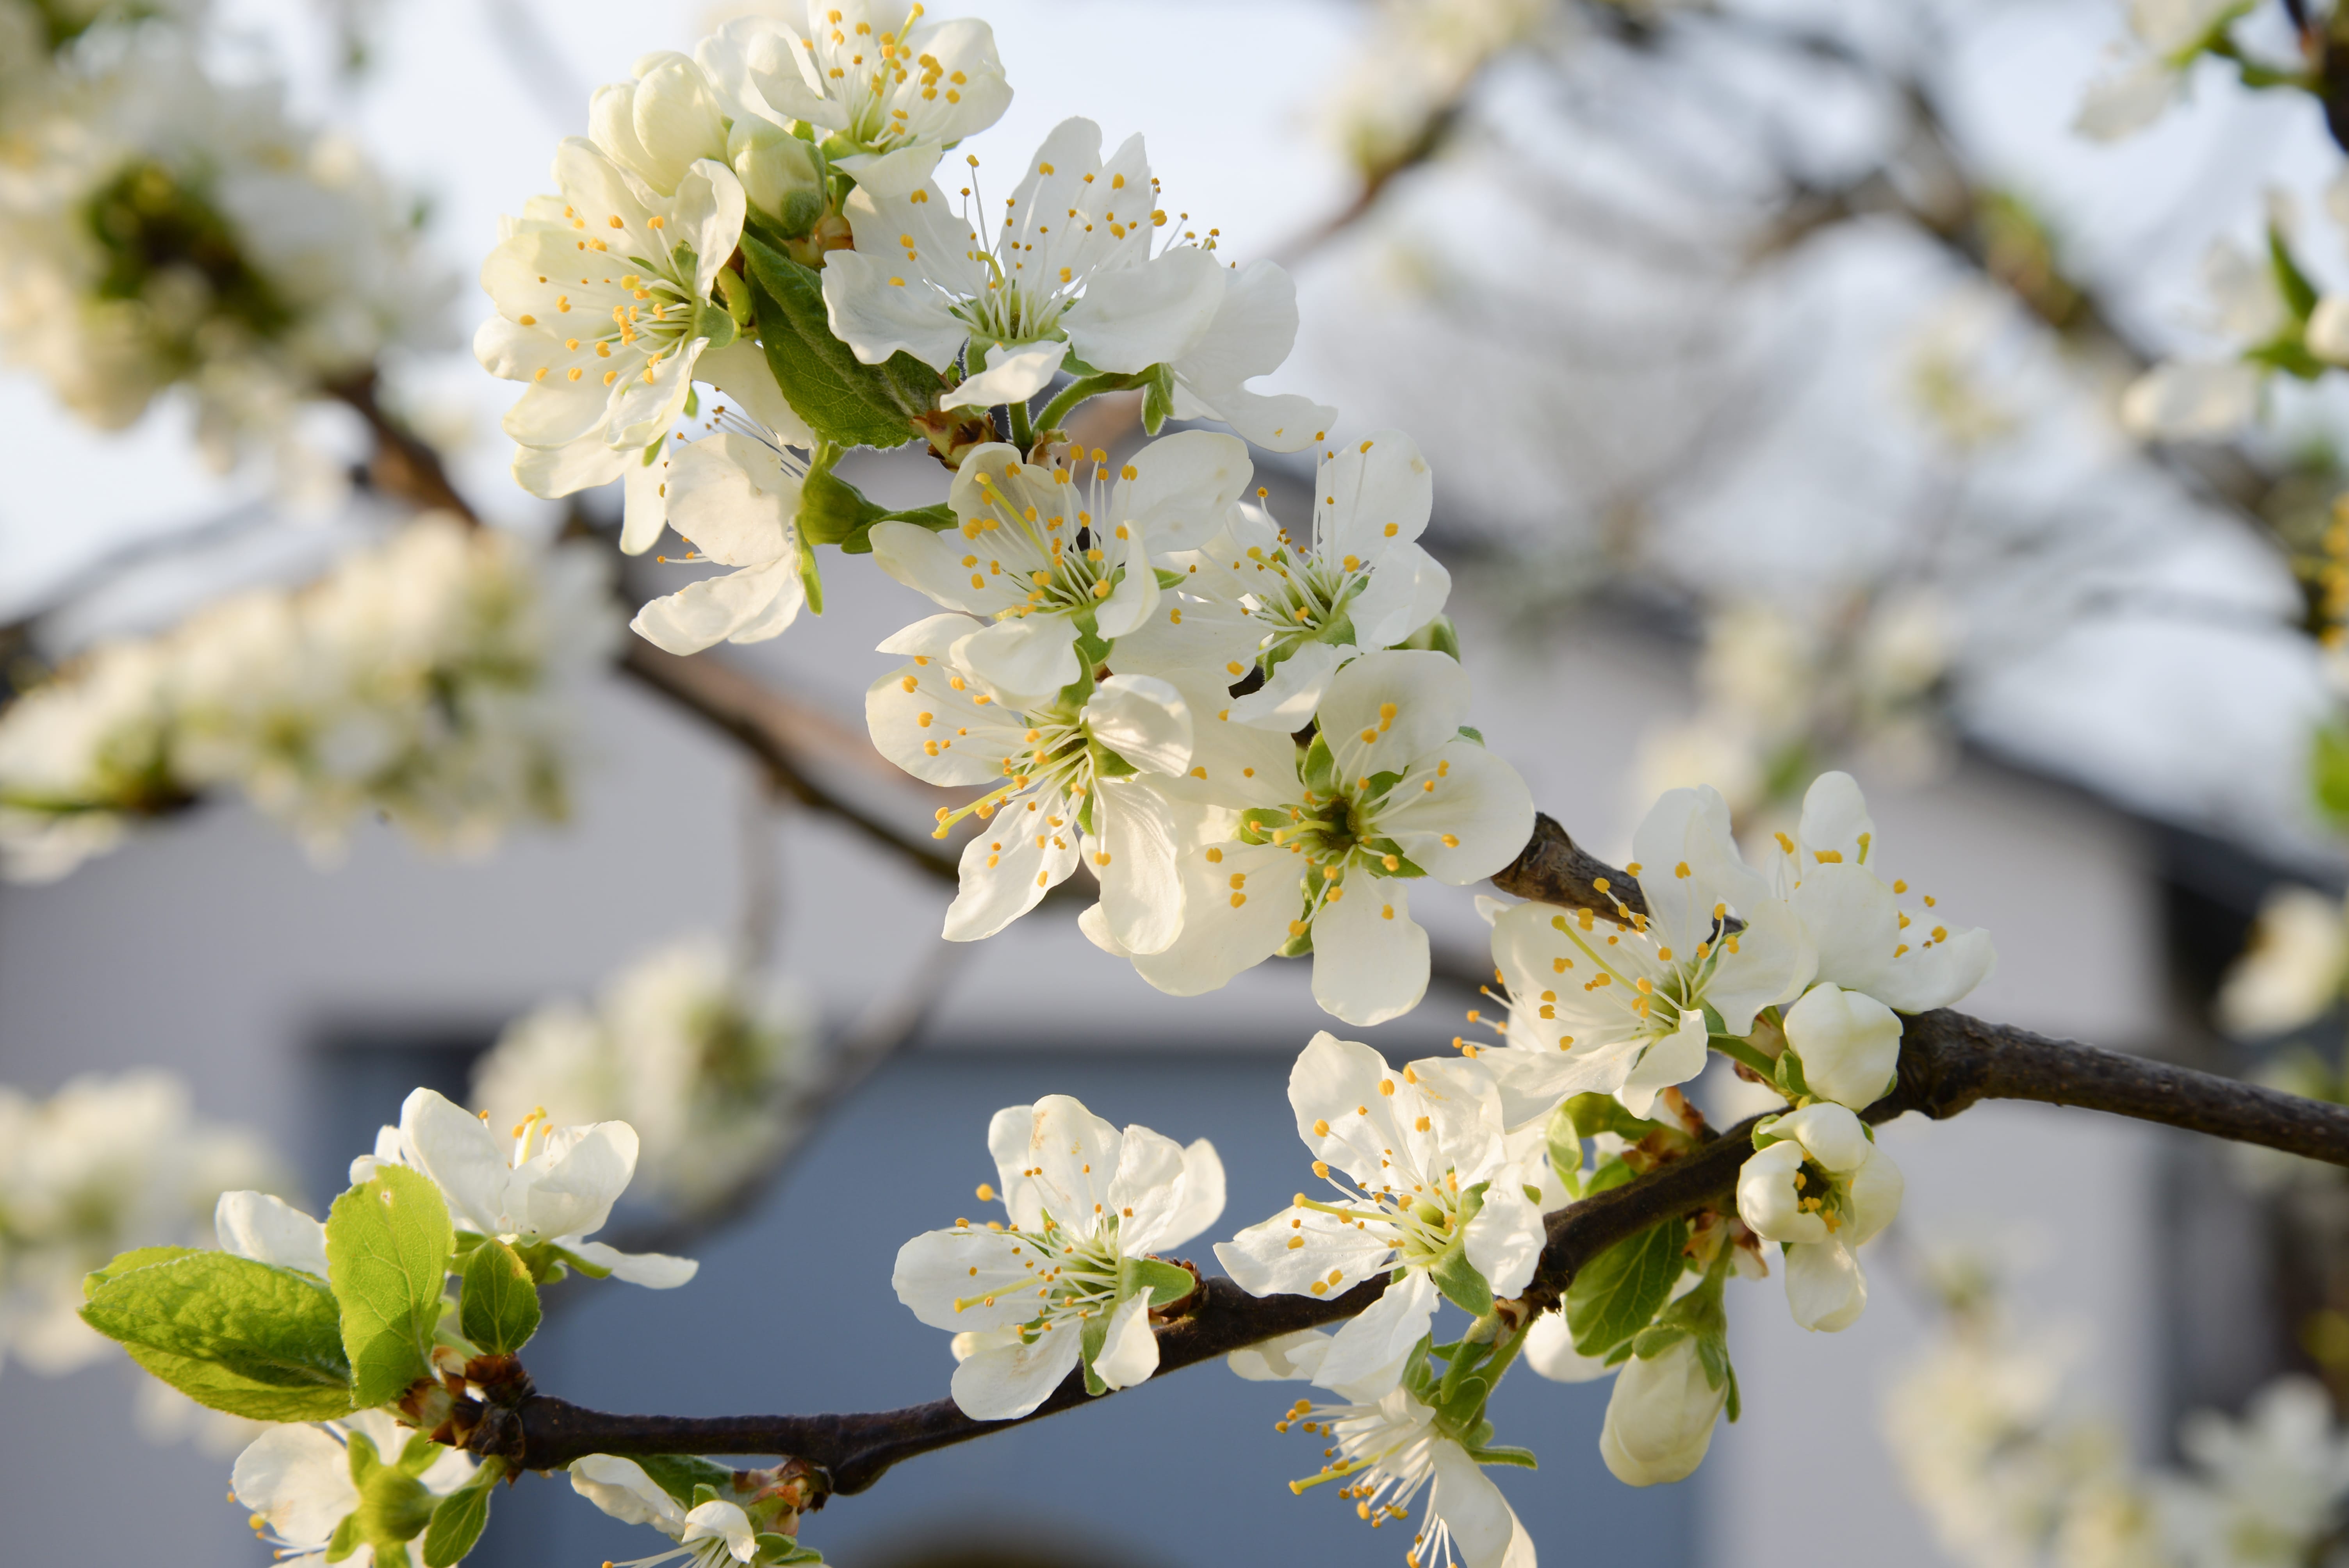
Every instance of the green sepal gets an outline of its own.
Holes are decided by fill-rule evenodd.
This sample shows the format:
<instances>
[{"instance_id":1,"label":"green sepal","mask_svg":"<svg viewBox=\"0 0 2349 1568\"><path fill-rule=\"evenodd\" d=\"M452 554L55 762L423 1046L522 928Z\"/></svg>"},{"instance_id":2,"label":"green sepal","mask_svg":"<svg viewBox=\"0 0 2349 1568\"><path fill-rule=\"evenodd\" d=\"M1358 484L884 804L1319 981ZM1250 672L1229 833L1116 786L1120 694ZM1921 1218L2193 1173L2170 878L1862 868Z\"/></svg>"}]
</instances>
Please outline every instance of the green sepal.
<instances>
[{"instance_id":1,"label":"green sepal","mask_svg":"<svg viewBox=\"0 0 2349 1568\"><path fill-rule=\"evenodd\" d=\"M1489 1284L1467 1260L1464 1247L1456 1247L1445 1253L1429 1272L1430 1278L1445 1299L1473 1315L1482 1316L1493 1311L1494 1300Z\"/></svg>"},{"instance_id":2,"label":"green sepal","mask_svg":"<svg viewBox=\"0 0 2349 1568\"><path fill-rule=\"evenodd\" d=\"M451 1568L472 1550L486 1525L495 1483L503 1476L505 1461L495 1455L484 1459L467 1485L441 1499L434 1508L420 1545L424 1568Z\"/></svg>"},{"instance_id":3,"label":"green sepal","mask_svg":"<svg viewBox=\"0 0 2349 1568\"><path fill-rule=\"evenodd\" d=\"M609 1266L592 1263L571 1252L546 1242L515 1249L531 1266L534 1279L543 1284L552 1279L561 1279L564 1270L575 1272L585 1277L599 1280L610 1277L612 1271ZM542 1250L545 1260L544 1270L532 1256L533 1252Z\"/></svg>"},{"instance_id":4,"label":"green sepal","mask_svg":"<svg viewBox=\"0 0 2349 1568\"><path fill-rule=\"evenodd\" d=\"M1413 632L1400 644L1394 645L1399 648L1442 652L1458 661L1462 657L1455 626L1447 615L1439 614Z\"/></svg>"},{"instance_id":5,"label":"green sepal","mask_svg":"<svg viewBox=\"0 0 2349 1568\"><path fill-rule=\"evenodd\" d=\"M481 1234L471 1231L460 1229L454 1232L451 1253L452 1262L460 1264L488 1239Z\"/></svg>"},{"instance_id":6,"label":"green sepal","mask_svg":"<svg viewBox=\"0 0 2349 1568\"><path fill-rule=\"evenodd\" d=\"M1119 1295L1121 1299L1148 1290L1153 1308L1164 1308L1185 1299L1197 1288L1197 1281L1188 1269L1153 1258L1127 1258L1121 1263Z\"/></svg>"},{"instance_id":7,"label":"green sepal","mask_svg":"<svg viewBox=\"0 0 2349 1568\"><path fill-rule=\"evenodd\" d=\"M1458 730L1459 737L1480 746L1486 744L1480 729L1467 726L1461 726Z\"/></svg>"},{"instance_id":8,"label":"green sepal","mask_svg":"<svg viewBox=\"0 0 2349 1568\"><path fill-rule=\"evenodd\" d=\"M706 1486L722 1493L730 1490L733 1471L698 1456L627 1454L623 1456L638 1465L651 1480L681 1506L690 1508L698 1489Z\"/></svg>"},{"instance_id":9,"label":"green sepal","mask_svg":"<svg viewBox=\"0 0 2349 1568\"><path fill-rule=\"evenodd\" d=\"M511 1354L522 1348L536 1332L542 1318L542 1306L529 1269L510 1245L489 1239L472 1250L463 1265L460 1328L464 1337L492 1354Z\"/></svg>"},{"instance_id":10,"label":"green sepal","mask_svg":"<svg viewBox=\"0 0 2349 1568\"><path fill-rule=\"evenodd\" d=\"M2292 253L2283 232L2277 225L2270 224L2267 233L2269 257L2272 273L2279 293L2296 319L2303 323L2311 315L2319 300L2319 291L2302 270Z\"/></svg>"},{"instance_id":11,"label":"green sepal","mask_svg":"<svg viewBox=\"0 0 2349 1568\"><path fill-rule=\"evenodd\" d=\"M803 543L833 545L848 554L871 553L870 529L881 521L905 521L938 532L956 526L958 520L948 504L942 502L909 511L892 511L871 500L833 469L841 449L830 444L819 449L802 482L796 527Z\"/></svg>"},{"instance_id":12,"label":"green sepal","mask_svg":"<svg viewBox=\"0 0 2349 1568\"><path fill-rule=\"evenodd\" d=\"M1656 1324L1641 1330L1630 1342L1632 1354L1642 1359L1653 1359L1683 1339L1690 1337L1691 1330L1682 1326ZM1713 1377L1708 1381L1718 1382Z\"/></svg>"},{"instance_id":13,"label":"green sepal","mask_svg":"<svg viewBox=\"0 0 2349 1568\"><path fill-rule=\"evenodd\" d=\"M353 1404L360 1408L387 1403L428 1374L454 1237L445 1202L430 1179L403 1166L383 1165L368 1181L347 1191L334 1202L325 1229L330 1283L340 1306L341 1337L351 1367Z\"/></svg>"},{"instance_id":14,"label":"green sepal","mask_svg":"<svg viewBox=\"0 0 2349 1568\"><path fill-rule=\"evenodd\" d=\"M1470 1448L1470 1456L1481 1464L1509 1466L1532 1470L1538 1470L1537 1457L1529 1449L1519 1447L1486 1445Z\"/></svg>"},{"instance_id":15,"label":"green sepal","mask_svg":"<svg viewBox=\"0 0 2349 1568\"><path fill-rule=\"evenodd\" d=\"M1671 1289L1682 1272L1686 1222L1672 1219L1608 1247L1576 1273L1567 1293L1564 1308L1577 1353L1586 1357L1602 1356L1629 1341L1648 1326L1670 1297Z\"/></svg>"},{"instance_id":16,"label":"green sepal","mask_svg":"<svg viewBox=\"0 0 2349 1568\"><path fill-rule=\"evenodd\" d=\"M1739 1387L1733 1365L1727 1369L1728 1388L1725 1405L1726 1419L1733 1424L1738 1421L1742 1412L1742 1403Z\"/></svg>"},{"instance_id":17,"label":"green sepal","mask_svg":"<svg viewBox=\"0 0 2349 1568\"><path fill-rule=\"evenodd\" d=\"M789 1565L820 1563L823 1561L821 1553L812 1548L799 1545L793 1538L771 1532L764 1532L754 1537L759 1553L755 1560L760 1568L785 1568Z\"/></svg>"},{"instance_id":18,"label":"green sepal","mask_svg":"<svg viewBox=\"0 0 2349 1568\"><path fill-rule=\"evenodd\" d=\"M1300 767L1300 777L1307 789L1321 798L1333 798L1340 792L1341 782L1334 760L1334 756L1326 736L1317 730L1306 749Z\"/></svg>"},{"instance_id":19,"label":"green sepal","mask_svg":"<svg viewBox=\"0 0 2349 1568\"><path fill-rule=\"evenodd\" d=\"M686 1505L688 1510L723 1500L730 1488L730 1484L724 1488L713 1483L700 1482L694 1487L690 1499Z\"/></svg>"},{"instance_id":20,"label":"green sepal","mask_svg":"<svg viewBox=\"0 0 2349 1568\"><path fill-rule=\"evenodd\" d=\"M1773 1076L1775 1086L1790 1101L1798 1101L1811 1095L1797 1053L1791 1046L1780 1054L1775 1063Z\"/></svg>"},{"instance_id":21,"label":"green sepal","mask_svg":"<svg viewBox=\"0 0 2349 1568\"><path fill-rule=\"evenodd\" d=\"M1189 574L1166 568L1155 568L1155 576L1161 592L1176 590L1184 586Z\"/></svg>"},{"instance_id":22,"label":"green sepal","mask_svg":"<svg viewBox=\"0 0 2349 1568\"><path fill-rule=\"evenodd\" d=\"M331 1535L325 1553L325 1561L330 1563L341 1562L350 1557L363 1541L358 1515L355 1512L347 1515L341 1520Z\"/></svg>"},{"instance_id":23,"label":"green sepal","mask_svg":"<svg viewBox=\"0 0 2349 1568\"><path fill-rule=\"evenodd\" d=\"M720 349L731 346L739 337L744 323L739 322L729 306L713 304L706 300L697 304L690 336L707 338L707 349ZM731 278L731 273L720 272L720 280Z\"/></svg>"},{"instance_id":24,"label":"green sepal","mask_svg":"<svg viewBox=\"0 0 2349 1568\"><path fill-rule=\"evenodd\" d=\"M1112 1313L1102 1309L1084 1322L1081 1336L1081 1357L1087 1394L1097 1397L1108 1391L1108 1387L1094 1370L1094 1363L1105 1345Z\"/></svg>"},{"instance_id":25,"label":"green sepal","mask_svg":"<svg viewBox=\"0 0 2349 1568\"><path fill-rule=\"evenodd\" d=\"M740 242L756 288L756 316L762 349L786 400L818 436L845 446L898 447L918 436L911 421L935 410L943 383L936 371L901 350L879 366L865 366L830 330L819 273L748 232Z\"/></svg>"},{"instance_id":26,"label":"green sepal","mask_svg":"<svg viewBox=\"0 0 2349 1568\"><path fill-rule=\"evenodd\" d=\"M167 1249L142 1249L119 1256L96 1274L81 1315L96 1331L124 1345L142 1367L206 1407L260 1419L323 1419L350 1412L350 1367L344 1351L335 1298L322 1283L306 1274L215 1252L175 1250L179 1255L133 1267L132 1259L160 1254Z\"/></svg>"},{"instance_id":27,"label":"green sepal","mask_svg":"<svg viewBox=\"0 0 2349 1568\"><path fill-rule=\"evenodd\" d=\"M1546 1130L1546 1147L1552 1171L1570 1198L1578 1198L1581 1194L1584 1151L1581 1134L1568 1109L1563 1104L1552 1115Z\"/></svg>"},{"instance_id":28,"label":"green sepal","mask_svg":"<svg viewBox=\"0 0 2349 1568\"><path fill-rule=\"evenodd\" d=\"M1481 1374L1471 1373L1463 1376L1445 1397L1439 1412L1443 1419L1457 1429L1467 1429L1478 1423L1492 1390L1493 1381Z\"/></svg>"},{"instance_id":29,"label":"green sepal","mask_svg":"<svg viewBox=\"0 0 2349 1568\"><path fill-rule=\"evenodd\" d=\"M1578 1137L1587 1138L1601 1133L1612 1133L1634 1144L1663 1128L1663 1124L1633 1115L1610 1094L1585 1093L1570 1097L1560 1109L1570 1118Z\"/></svg>"},{"instance_id":30,"label":"green sepal","mask_svg":"<svg viewBox=\"0 0 2349 1568\"><path fill-rule=\"evenodd\" d=\"M1155 437L1174 410L1174 378L1171 366L1160 363L1144 373L1148 378L1143 384L1143 421L1146 434Z\"/></svg>"}]
</instances>

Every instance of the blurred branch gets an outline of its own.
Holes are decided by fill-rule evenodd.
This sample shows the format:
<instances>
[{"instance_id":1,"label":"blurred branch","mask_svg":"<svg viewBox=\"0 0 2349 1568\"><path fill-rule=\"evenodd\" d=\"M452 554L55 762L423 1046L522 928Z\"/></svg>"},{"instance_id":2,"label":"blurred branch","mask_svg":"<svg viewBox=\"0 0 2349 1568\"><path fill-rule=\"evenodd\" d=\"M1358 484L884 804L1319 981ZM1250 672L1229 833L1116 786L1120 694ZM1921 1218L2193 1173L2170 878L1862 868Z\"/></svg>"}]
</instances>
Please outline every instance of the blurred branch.
<instances>
[{"instance_id":1,"label":"blurred branch","mask_svg":"<svg viewBox=\"0 0 2349 1568\"><path fill-rule=\"evenodd\" d=\"M1915 1109L1939 1120L1993 1098L2079 1106L2272 1148L2349 1167L2349 1109L1989 1023L1942 1009L1907 1019L1896 1090L1864 1114L1878 1123ZM500 1451L529 1469L553 1469L592 1452L785 1455L820 1468L831 1492L860 1492L901 1460L1091 1403L1077 1370L1035 1412L1012 1421L977 1421L948 1400L876 1413L705 1418L608 1415L534 1393L521 1404L518 1422L476 1429L502 1434ZM1723 1203L1752 1149L1750 1119L1703 1143L1683 1159L1547 1216L1547 1243L1523 1306L1537 1310L1556 1303L1578 1269L1608 1247L1660 1223ZM1387 1281L1380 1276L1333 1298L1280 1295L1253 1298L1226 1279L1204 1279L1185 1315L1158 1329L1159 1373L1169 1373L1282 1335L1356 1316L1380 1297ZM1541 817L1524 853L1493 881L1508 892L1608 913L1642 907L1635 879L1584 852L1553 820Z\"/></svg>"}]
</instances>

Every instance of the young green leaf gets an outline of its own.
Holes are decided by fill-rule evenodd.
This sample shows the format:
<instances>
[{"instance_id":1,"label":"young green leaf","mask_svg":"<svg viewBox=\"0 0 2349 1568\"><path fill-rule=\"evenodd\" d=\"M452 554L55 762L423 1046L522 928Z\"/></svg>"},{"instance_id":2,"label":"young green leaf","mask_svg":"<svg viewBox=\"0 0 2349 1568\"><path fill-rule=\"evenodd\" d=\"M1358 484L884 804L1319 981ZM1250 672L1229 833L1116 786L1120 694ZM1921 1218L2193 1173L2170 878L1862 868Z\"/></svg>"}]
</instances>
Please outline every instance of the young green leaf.
<instances>
[{"instance_id":1,"label":"young green leaf","mask_svg":"<svg viewBox=\"0 0 2349 1568\"><path fill-rule=\"evenodd\" d=\"M648 1477L681 1506L691 1508L698 1487L709 1486L722 1495L730 1489L732 1471L709 1460L691 1455L622 1455L638 1465Z\"/></svg>"},{"instance_id":2,"label":"young green leaf","mask_svg":"<svg viewBox=\"0 0 2349 1568\"><path fill-rule=\"evenodd\" d=\"M134 1249L119 1254L100 1268L85 1276L84 1286L85 1301L93 1297L100 1285L111 1279L135 1270L195 1254L202 1249L174 1246L155 1246Z\"/></svg>"},{"instance_id":3,"label":"young green leaf","mask_svg":"<svg viewBox=\"0 0 2349 1568\"><path fill-rule=\"evenodd\" d=\"M817 435L844 446L895 448L916 437L911 420L935 408L943 380L929 366L901 351L878 366L864 365L831 331L819 273L747 232L740 242L757 287L756 319L767 361L788 401Z\"/></svg>"},{"instance_id":4,"label":"young green leaf","mask_svg":"<svg viewBox=\"0 0 2349 1568\"><path fill-rule=\"evenodd\" d=\"M1669 1298L1671 1287L1682 1272L1685 1222L1668 1221L1607 1248L1577 1273L1567 1293L1565 1309L1576 1350L1585 1357L1604 1356L1644 1330Z\"/></svg>"},{"instance_id":5,"label":"young green leaf","mask_svg":"<svg viewBox=\"0 0 2349 1568\"><path fill-rule=\"evenodd\" d=\"M218 1252L186 1252L168 1260L111 1273L135 1253L116 1259L90 1293L81 1315L95 1329L124 1345L154 1375L209 1407L269 1419L311 1419L348 1413L349 1368L342 1348L334 1298L319 1283L301 1274Z\"/></svg>"},{"instance_id":6,"label":"young green leaf","mask_svg":"<svg viewBox=\"0 0 2349 1568\"><path fill-rule=\"evenodd\" d=\"M1128 1258L1121 1264L1123 1294L1133 1295L1146 1290L1150 1292L1152 1307L1164 1307L1185 1299L1196 1288L1196 1280L1190 1271L1178 1265L1154 1259Z\"/></svg>"},{"instance_id":7,"label":"young green leaf","mask_svg":"<svg viewBox=\"0 0 2349 1568\"><path fill-rule=\"evenodd\" d=\"M504 1462L494 1455L483 1460L471 1482L442 1498L434 1508L421 1542L424 1568L451 1568L470 1553L486 1526L494 1485L503 1475Z\"/></svg>"},{"instance_id":8,"label":"young green leaf","mask_svg":"<svg viewBox=\"0 0 2349 1568\"><path fill-rule=\"evenodd\" d=\"M538 1328L543 1312L529 1268L509 1245L492 1238L473 1249L463 1264L460 1328L464 1336L492 1354L512 1354L526 1344Z\"/></svg>"},{"instance_id":9,"label":"young green leaf","mask_svg":"<svg viewBox=\"0 0 2349 1568\"><path fill-rule=\"evenodd\" d=\"M326 1226L329 1279L341 1309L341 1337L351 1367L354 1404L363 1408L387 1403L427 1373L454 1237L445 1203L430 1180L406 1167L385 1165L365 1184L350 1189L334 1202Z\"/></svg>"},{"instance_id":10,"label":"young green leaf","mask_svg":"<svg viewBox=\"0 0 2349 1568\"><path fill-rule=\"evenodd\" d=\"M1474 1315L1482 1316L1493 1311L1493 1297L1489 1284L1467 1260L1464 1248L1454 1247L1428 1274L1444 1298Z\"/></svg>"}]
</instances>

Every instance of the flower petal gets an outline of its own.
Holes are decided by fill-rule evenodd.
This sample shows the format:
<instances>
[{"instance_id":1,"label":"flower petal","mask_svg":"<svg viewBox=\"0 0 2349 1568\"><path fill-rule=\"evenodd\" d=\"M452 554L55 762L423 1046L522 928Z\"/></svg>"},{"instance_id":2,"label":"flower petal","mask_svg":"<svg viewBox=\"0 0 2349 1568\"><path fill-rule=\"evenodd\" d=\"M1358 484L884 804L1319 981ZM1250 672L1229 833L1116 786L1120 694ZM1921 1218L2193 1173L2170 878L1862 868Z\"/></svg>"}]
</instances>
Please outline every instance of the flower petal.
<instances>
[{"instance_id":1,"label":"flower petal","mask_svg":"<svg viewBox=\"0 0 2349 1568\"><path fill-rule=\"evenodd\" d=\"M1226 292L1226 270L1213 253L1194 245L1172 247L1138 264L1094 273L1086 283L1084 294L1061 317L1071 343L1085 361L1101 371L1131 374L1175 358L1199 340L1216 316Z\"/></svg>"},{"instance_id":2,"label":"flower petal","mask_svg":"<svg viewBox=\"0 0 2349 1568\"><path fill-rule=\"evenodd\" d=\"M1158 1368L1160 1349L1149 1321L1149 1297L1145 1292L1130 1297L1117 1307L1112 1315L1102 1350L1093 1360L1094 1374L1112 1390L1131 1387L1145 1380Z\"/></svg>"},{"instance_id":3,"label":"flower petal","mask_svg":"<svg viewBox=\"0 0 2349 1568\"><path fill-rule=\"evenodd\" d=\"M1357 868L1335 889L1312 923L1314 951L1312 984L1315 999L1324 1010L1350 1024L1366 1026L1395 1018L1415 1007L1425 994L1430 970L1428 935L1409 915L1406 881L1369 875Z\"/></svg>"},{"instance_id":4,"label":"flower petal","mask_svg":"<svg viewBox=\"0 0 2349 1568\"><path fill-rule=\"evenodd\" d=\"M1783 1249L1788 1303L1795 1322L1806 1330L1837 1333L1855 1322L1864 1310L1867 1297L1866 1282L1856 1257L1839 1238L1820 1242L1788 1243Z\"/></svg>"},{"instance_id":5,"label":"flower petal","mask_svg":"<svg viewBox=\"0 0 2349 1568\"><path fill-rule=\"evenodd\" d=\"M1312 1380L1316 1386L1331 1388L1354 1387L1374 1378L1382 1378L1387 1367L1398 1368L1428 1330L1438 1305L1438 1289L1423 1271L1414 1271L1389 1287L1369 1308L1340 1326Z\"/></svg>"},{"instance_id":6,"label":"flower petal","mask_svg":"<svg viewBox=\"0 0 2349 1568\"><path fill-rule=\"evenodd\" d=\"M1025 1416L1040 1405L1079 1363L1081 1346L1079 1325L1070 1321L1047 1329L1035 1343L983 1348L959 1363L953 1376L950 1391L957 1407L974 1420L1005 1420Z\"/></svg>"},{"instance_id":7,"label":"flower petal","mask_svg":"<svg viewBox=\"0 0 2349 1568\"><path fill-rule=\"evenodd\" d=\"M1065 799L1056 795L1043 801L1032 791L1008 803L967 842L959 861L960 887L946 915L943 935L949 941L978 941L991 936L1034 907L1051 887L1067 879L1079 863L1079 839Z\"/></svg>"},{"instance_id":8,"label":"flower petal","mask_svg":"<svg viewBox=\"0 0 2349 1568\"><path fill-rule=\"evenodd\" d=\"M273 1195L249 1191L222 1192L215 1206L214 1223L218 1245L229 1254L305 1272L325 1280L328 1273L323 1224Z\"/></svg>"}]
</instances>

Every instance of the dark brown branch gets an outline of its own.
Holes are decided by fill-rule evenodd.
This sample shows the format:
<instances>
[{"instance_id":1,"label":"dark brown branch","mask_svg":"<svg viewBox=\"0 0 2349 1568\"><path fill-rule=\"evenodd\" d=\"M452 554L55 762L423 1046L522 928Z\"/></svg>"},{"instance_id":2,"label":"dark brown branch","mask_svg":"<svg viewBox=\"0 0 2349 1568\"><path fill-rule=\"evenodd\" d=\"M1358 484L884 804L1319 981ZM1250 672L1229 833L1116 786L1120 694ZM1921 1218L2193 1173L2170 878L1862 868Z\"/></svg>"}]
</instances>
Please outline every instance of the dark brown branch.
<instances>
[{"instance_id":1,"label":"dark brown branch","mask_svg":"<svg viewBox=\"0 0 2349 1568\"><path fill-rule=\"evenodd\" d=\"M1912 1111L1946 1119L1987 1099L2077 1106L2248 1142L2349 1168L2349 1109L1938 1010L1907 1020L1896 1090L1864 1114L1876 1123ZM523 1407L523 1463L549 1469L594 1451L787 1455L823 1468L835 1492L861 1491L897 1461L1087 1403L1081 1374L1073 1374L1035 1413L1013 1422L977 1422L947 1400L893 1411L844 1415L700 1418L607 1415L539 1396ZM1662 1222L1724 1203L1751 1150L1751 1119L1640 1179L1575 1203L1547 1217L1547 1241L1527 1302L1539 1308L1556 1303L1580 1266L1609 1246ZM1226 1279L1206 1280L1196 1312L1159 1330L1162 1374L1198 1364L1266 1339L1353 1316L1376 1300L1385 1282L1373 1280L1339 1297L1249 1296ZM1616 902L1642 908L1634 879L1582 851L1555 820L1542 816L1526 851L1494 882L1517 895L1611 913Z\"/></svg>"},{"instance_id":2,"label":"dark brown branch","mask_svg":"<svg viewBox=\"0 0 2349 1568\"><path fill-rule=\"evenodd\" d=\"M372 366L363 374L326 389L329 395L352 408L367 425L377 445L368 467L368 482L380 492L424 508L450 511L469 523L479 524L479 514L453 484L437 450L381 407L378 397L378 377Z\"/></svg>"}]
</instances>

